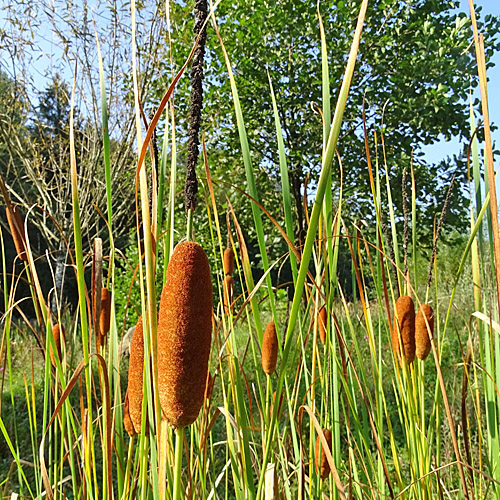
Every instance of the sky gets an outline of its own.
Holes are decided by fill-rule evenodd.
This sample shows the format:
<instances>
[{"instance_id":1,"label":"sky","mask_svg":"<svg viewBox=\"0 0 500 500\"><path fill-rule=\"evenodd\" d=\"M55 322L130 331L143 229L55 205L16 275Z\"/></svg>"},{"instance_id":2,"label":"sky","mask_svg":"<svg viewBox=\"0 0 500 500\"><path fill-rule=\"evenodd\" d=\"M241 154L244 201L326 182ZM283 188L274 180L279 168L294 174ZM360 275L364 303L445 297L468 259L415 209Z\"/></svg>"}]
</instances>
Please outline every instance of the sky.
<instances>
[{"instance_id":1,"label":"sky","mask_svg":"<svg viewBox=\"0 0 500 500\"><path fill-rule=\"evenodd\" d=\"M487 70L488 81L488 96L490 121L500 126L500 53L496 52L493 58L495 65L492 69ZM452 157L454 154L459 155L462 151L462 146L457 139L448 142L444 140L438 142L430 146L425 146L423 149L426 160L430 163L436 163L448 157ZM482 6L481 16L483 19L485 15L490 14L500 16L500 0L475 0L475 6ZM500 147L500 128L492 134L492 139L496 144L497 148ZM460 10L469 14L469 5L468 0L460 0ZM479 98L479 86L475 95Z\"/></svg>"},{"instance_id":2,"label":"sky","mask_svg":"<svg viewBox=\"0 0 500 500\"><path fill-rule=\"evenodd\" d=\"M44 88L48 82L44 75L54 64L59 67L60 50L57 45L57 38L50 33L50 26L46 26L46 33L43 28L36 34L44 39L41 45L41 52L35 55L33 69L36 73L36 83L38 88ZM493 140L500 148L500 53L496 52L493 58L495 66L487 72L489 80L488 89L490 121L499 125L499 130L493 132ZM464 146L456 139L448 142L444 140L423 148L426 160L430 163L438 163L442 160L462 152ZM482 7L481 17L490 14L500 16L500 0L476 0L475 4ZM72 72L68 65L65 65L67 70L62 69L62 77L70 82L72 76ZM459 11L469 12L468 0L460 0ZM0 29L6 21L2 14L3 9L0 8ZM479 98L479 88L477 88L475 96ZM91 11L93 2L89 0L89 6ZM2 3L8 0L0 0L0 7Z\"/></svg>"}]
</instances>

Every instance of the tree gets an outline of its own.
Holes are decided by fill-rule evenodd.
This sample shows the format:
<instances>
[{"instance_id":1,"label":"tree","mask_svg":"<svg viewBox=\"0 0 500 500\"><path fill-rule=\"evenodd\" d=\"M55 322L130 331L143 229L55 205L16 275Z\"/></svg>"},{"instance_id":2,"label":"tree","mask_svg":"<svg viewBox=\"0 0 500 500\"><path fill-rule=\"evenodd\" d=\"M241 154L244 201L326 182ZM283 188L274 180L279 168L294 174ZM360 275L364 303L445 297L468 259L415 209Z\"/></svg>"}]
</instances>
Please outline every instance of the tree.
<instances>
[{"instance_id":1,"label":"tree","mask_svg":"<svg viewBox=\"0 0 500 500\"><path fill-rule=\"evenodd\" d=\"M380 147L376 151L373 140L374 132L383 133L387 163L395 203L401 208L401 181L403 166L409 170L413 159L419 194L419 217L429 221L442 205L446 194L450 171L458 167L454 158L439 165L428 165L422 153L422 145L433 143L443 137L469 138L468 111L468 91L478 84L470 41L472 36L470 21L464 13L456 14L452 9L458 3L445 0L376 0L371 2L338 148L344 165L344 190L349 196L349 210L354 218L367 217L372 212L363 135L362 108L364 102L372 156L377 153L382 173L385 169ZM267 70L270 74L277 96L279 113L284 137L297 220L296 235L300 238L306 228L303 210L304 182L308 174L313 182L319 172L322 143L322 122L316 107L322 104L320 41L316 1L290 0L237 0L220 3L216 13L223 39L233 66L256 169L259 173L259 187L266 190L263 200L273 193L279 165ZM224 160L224 165L235 164L240 153L238 134L232 117L234 113L229 84L219 43L213 31L209 29L207 79L205 87L205 126L208 149ZM360 2L356 0L320 2L320 11L325 27L333 103L342 77ZM486 35L486 55L488 62L498 46L499 19L486 15L481 28ZM452 225L461 230L466 204L463 191L456 188L451 204L454 208ZM191 26L184 19L192 4L175 4L173 18L179 21L178 36L185 40ZM183 92L179 92L176 102L179 115L185 116ZM176 49L177 66L181 65L187 54ZM428 225L420 236L431 240L432 225ZM465 169L458 168L457 181L466 179ZM340 174L337 166L336 183L340 182Z\"/></svg>"},{"instance_id":2,"label":"tree","mask_svg":"<svg viewBox=\"0 0 500 500\"><path fill-rule=\"evenodd\" d=\"M0 165L1 173L7 181L12 200L27 207L37 206L29 220L36 226L49 256L55 260L54 271L54 292L51 303L52 309L56 310L57 301L61 305L64 296L68 297L68 291L63 295L66 266L73 236L72 198L71 194L69 136L70 97L68 85L57 74L44 91L40 91L37 108L28 107L29 113L20 121L13 112L4 114L5 119L0 128L0 147L4 154ZM79 189L81 228L85 251L91 249L94 237L99 236L107 242L108 232L105 223L96 208L106 211L106 187L103 179L102 136L99 128L81 117L75 109L75 128L74 133ZM130 144L111 140L111 149L113 166L112 183L114 191L113 206L117 228L114 235L116 239L127 234L131 226L129 212L133 202L134 193L133 158Z\"/></svg>"}]
</instances>

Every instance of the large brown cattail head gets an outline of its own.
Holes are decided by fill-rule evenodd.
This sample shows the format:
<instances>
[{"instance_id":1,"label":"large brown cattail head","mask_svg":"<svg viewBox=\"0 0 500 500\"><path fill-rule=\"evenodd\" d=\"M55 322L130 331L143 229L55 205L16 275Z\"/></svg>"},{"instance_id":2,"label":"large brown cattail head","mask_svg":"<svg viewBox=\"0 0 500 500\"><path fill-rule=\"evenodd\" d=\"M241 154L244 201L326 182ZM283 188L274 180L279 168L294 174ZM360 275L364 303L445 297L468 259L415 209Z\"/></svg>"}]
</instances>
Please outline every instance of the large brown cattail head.
<instances>
[{"instance_id":1,"label":"large brown cattail head","mask_svg":"<svg viewBox=\"0 0 500 500\"><path fill-rule=\"evenodd\" d=\"M418 311L415 321L415 336L416 356L423 361L428 356L431 349L431 342L429 338L433 336L434 324L434 313L432 307L427 304L422 304ZM428 331L427 323L430 326Z\"/></svg>"},{"instance_id":2,"label":"large brown cattail head","mask_svg":"<svg viewBox=\"0 0 500 500\"><path fill-rule=\"evenodd\" d=\"M400 296L396 302L392 334L392 342L394 353L399 359L404 358L407 364L411 364L415 356L415 312L413 300L408 296Z\"/></svg>"},{"instance_id":3,"label":"large brown cattail head","mask_svg":"<svg viewBox=\"0 0 500 500\"><path fill-rule=\"evenodd\" d=\"M124 427L127 432L131 437L135 435L136 434L134 426L130 416L129 408L128 391L126 392L124 404L123 423Z\"/></svg>"},{"instance_id":4,"label":"large brown cattail head","mask_svg":"<svg viewBox=\"0 0 500 500\"><path fill-rule=\"evenodd\" d=\"M224 274L229 275L233 274L234 270L234 253L232 249L233 248L226 248L224 252L223 259Z\"/></svg>"},{"instance_id":5,"label":"large brown cattail head","mask_svg":"<svg viewBox=\"0 0 500 500\"><path fill-rule=\"evenodd\" d=\"M327 310L325 306L322 306L319 311L318 316L318 331L320 339L323 345L326 343L327 331Z\"/></svg>"},{"instance_id":6,"label":"large brown cattail head","mask_svg":"<svg viewBox=\"0 0 500 500\"><path fill-rule=\"evenodd\" d=\"M65 343L65 330L63 326L58 323L53 326L52 331L57 352L57 355L60 361L62 360L62 350L61 346ZM52 365L55 369L57 365L56 363L56 359L51 345L49 345L50 359Z\"/></svg>"},{"instance_id":7,"label":"large brown cattail head","mask_svg":"<svg viewBox=\"0 0 500 500\"><path fill-rule=\"evenodd\" d=\"M328 476L330 472L330 467L326 455L324 448L321 445L320 437L317 436L315 448L315 463L316 471L320 476L322 480L325 480ZM328 444L330 452L332 448L332 435L331 431L327 429L323 429L323 433ZM320 450L320 445L321 447L321 453Z\"/></svg>"},{"instance_id":8,"label":"large brown cattail head","mask_svg":"<svg viewBox=\"0 0 500 500\"><path fill-rule=\"evenodd\" d=\"M266 327L263 338L262 349L262 365L264 372L268 375L272 375L275 371L277 362L278 350L278 340L274 321L270 321Z\"/></svg>"},{"instance_id":9,"label":"large brown cattail head","mask_svg":"<svg viewBox=\"0 0 500 500\"><path fill-rule=\"evenodd\" d=\"M138 321L131 340L130 347L130 351L127 396L128 404L126 408L136 434L140 434L141 429L143 398L144 347L143 326L142 315ZM129 429L126 430L132 435Z\"/></svg>"},{"instance_id":10,"label":"large brown cattail head","mask_svg":"<svg viewBox=\"0 0 500 500\"><path fill-rule=\"evenodd\" d=\"M196 420L204 400L211 343L212 321L212 285L208 259L202 247L194 242L187 241L178 244L173 252L168 265L165 285L162 291L158 323L158 362L159 394L163 415L169 424L176 428L189 425Z\"/></svg>"},{"instance_id":11,"label":"large brown cattail head","mask_svg":"<svg viewBox=\"0 0 500 500\"><path fill-rule=\"evenodd\" d=\"M21 260L26 261L28 260L26 250L26 244L24 234L24 224L20 214L15 205L11 205L12 209L6 208L6 213L7 219L11 233L18 256Z\"/></svg>"}]
</instances>

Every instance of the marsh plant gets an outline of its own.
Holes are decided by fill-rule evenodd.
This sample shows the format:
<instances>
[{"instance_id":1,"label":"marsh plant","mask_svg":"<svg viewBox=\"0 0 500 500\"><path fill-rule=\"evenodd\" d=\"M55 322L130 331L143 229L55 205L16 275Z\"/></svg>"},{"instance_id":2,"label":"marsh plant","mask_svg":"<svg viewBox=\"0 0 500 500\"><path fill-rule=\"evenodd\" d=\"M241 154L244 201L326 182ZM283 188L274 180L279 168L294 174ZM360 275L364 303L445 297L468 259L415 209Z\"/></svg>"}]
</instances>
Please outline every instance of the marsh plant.
<instances>
[{"instance_id":1,"label":"marsh plant","mask_svg":"<svg viewBox=\"0 0 500 500\"><path fill-rule=\"evenodd\" d=\"M269 499L500 498L500 241L487 90L485 45L471 3L471 22L483 117L477 129L471 103L469 144L466 169L472 185L468 229L451 287L440 282L440 237L453 201L453 186L435 215L430 252L420 246L419 193L413 161L408 157L402 186L395 183L384 141L385 128L359 112L365 154L359 161L367 179L364 193L371 215L357 220L351 211L352 188L345 193L343 179L354 167L342 157L343 124L352 85L365 61L359 55L364 33L378 29L368 11L369 0L349 3L356 6L341 80L330 80L327 38L319 8L315 20L318 36L321 102L312 104L323 131L316 150L306 151L321 164L317 177L297 191L297 170L288 168L296 159L281 124L287 117L286 96L274 92L272 71L266 76L269 113L261 118L272 123L278 166L276 197L268 201L259 190L260 167L255 167L244 113L253 103L240 101L238 82L226 48L217 6L195 0L194 42L184 63L171 78L158 103L148 102L142 89L135 2L131 2L131 99L135 112L134 204L129 211L138 256L133 263L115 243L115 196L108 121L109 90L97 36L94 42L99 65L101 151L98 178L86 178L80 167L85 151L75 149L75 106L78 72L71 92L68 122L68 180L72 237L62 239L79 296L76 311L49 296L40 273L41 258L31 243L29 226L39 210L21 199L0 176L8 230L1 230L2 249L12 235L16 251L16 264L9 268L4 254L2 272L5 312L1 321L2 398L0 429L12 463L0 485L3 496L43 499ZM208 29L224 59L220 77L231 90L232 121L238 134L239 187L213 173L215 156L203 134L203 69L214 59L204 57ZM186 80L190 68L187 161L180 157L182 139L177 136L174 90ZM93 209L105 236L82 231L82 209L88 218L87 184L103 180L106 193ZM21 367L14 352L16 341L31 354ZM234 192L252 208L243 215L232 204ZM278 282L278 269L289 268L289 283ZM453 304L466 295L471 315ZM15 293L20 283L27 283L28 296L20 298ZM128 351L123 337L130 326L134 326ZM403 211L392 200L402 192ZM30 302L35 322L23 311ZM386 12L386 22L403 12ZM429 271L427 282L422 277L422 262ZM276 258L272 246L286 250Z\"/></svg>"}]
</instances>

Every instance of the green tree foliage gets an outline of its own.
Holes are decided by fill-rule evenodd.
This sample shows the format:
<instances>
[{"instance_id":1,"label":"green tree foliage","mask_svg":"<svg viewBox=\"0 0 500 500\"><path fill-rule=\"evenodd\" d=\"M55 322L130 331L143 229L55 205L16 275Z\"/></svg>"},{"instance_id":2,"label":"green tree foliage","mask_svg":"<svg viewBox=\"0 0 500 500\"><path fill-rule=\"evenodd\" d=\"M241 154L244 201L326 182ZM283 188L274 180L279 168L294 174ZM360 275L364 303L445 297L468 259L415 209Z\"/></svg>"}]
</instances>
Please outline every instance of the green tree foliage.
<instances>
[{"instance_id":1,"label":"green tree foliage","mask_svg":"<svg viewBox=\"0 0 500 500\"><path fill-rule=\"evenodd\" d=\"M457 171L458 186L466 177L465 161L457 150L457 157L433 166L424 160L422 147L444 138L469 138L468 97L470 89L478 84L471 44L472 32L468 15L452 10L458 3L445 0L376 0L371 3L338 149L343 163L343 182L351 218L368 218L373 213L363 135L362 107L364 102L372 160L377 156L381 172L385 172L381 138L383 132L386 159L397 212L402 215L401 179L403 167L409 169L413 158L418 195L421 236L430 242L434 214L442 207L452 172ZM297 218L296 234L300 235L305 229L305 216L302 208L306 176L312 186L319 171L322 142L322 120L319 112L322 102L320 38L316 1L290 0L237 0L220 3L215 14L235 73L262 197L269 204L275 198L278 178L278 156L267 70L270 74L276 92ZM204 110L206 138L217 177L237 182L242 176L239 141L233 118L234 112L224 60L214 30L209 31ZM333 103L342 77L360 2L356 0L321 1L319 8L325 27ZM187 22L193 5L181 3L173 5L175 25L173 53L179 68L188 52L179 50L175 40L189 40L192 24ZM447 222L459 230L464 226L465 193L460 187L455 189ZM486 15L480 29L485 33L487 61L498 47L499 19ZM181 126L186 115L184 91L179 91L175 100ZM157 81L157 97L165 90L166 78ZM335 183L340 184L340 170L337 166ZM378 148L374 143L375 131L378 136ZM170 75L170 68L165 66L165 75Z\"/></svg>"}]
</instances>

